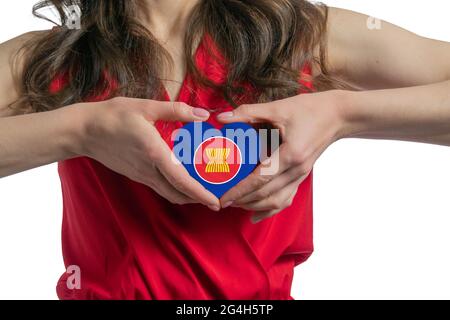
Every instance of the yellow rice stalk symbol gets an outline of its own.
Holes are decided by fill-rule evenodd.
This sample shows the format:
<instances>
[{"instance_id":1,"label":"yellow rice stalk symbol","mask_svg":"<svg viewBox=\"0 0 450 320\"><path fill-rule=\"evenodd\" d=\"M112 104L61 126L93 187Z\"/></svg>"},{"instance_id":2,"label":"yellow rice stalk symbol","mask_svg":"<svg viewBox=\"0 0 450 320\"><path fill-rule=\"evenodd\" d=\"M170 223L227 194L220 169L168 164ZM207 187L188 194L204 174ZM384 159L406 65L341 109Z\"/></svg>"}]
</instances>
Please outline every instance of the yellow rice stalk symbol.
<instances>
[{"instance_id":1,"label":"yellow rice stalk symbol","mask_svg":"<svg viewBox=\"0 0 450 320\"><path fill-rule=\"evenodd\" d=\"M226 161L229 156L230 152L230 148L207 148L205 151L207 156L209 160L206 167L206 173L229 173L230 171L229 165Z\"/></svg>"}]
</instances>

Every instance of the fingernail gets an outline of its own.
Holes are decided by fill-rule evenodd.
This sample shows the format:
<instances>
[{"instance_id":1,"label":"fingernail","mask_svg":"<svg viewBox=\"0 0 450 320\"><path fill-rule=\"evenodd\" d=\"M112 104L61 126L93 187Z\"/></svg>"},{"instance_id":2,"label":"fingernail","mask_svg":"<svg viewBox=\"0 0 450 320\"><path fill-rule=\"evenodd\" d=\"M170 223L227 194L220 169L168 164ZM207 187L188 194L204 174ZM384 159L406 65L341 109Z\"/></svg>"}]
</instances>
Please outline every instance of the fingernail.
<instances>
[{"instance_id":1,"label":"fingernail","mask_svg":"<svg viewBox=\"0 0 450 320\"><path fill-rule=\"evenodd\" d=\"M206 110L202 108L194 108L193 110L193 114L198 117L203 118L207 118L207 117L209 118L210 117L210 113Z\"/></svg>"},{"instance_id":2,"label":"fingernail","mask_svg":"<svg viewBox=\"0 0 450 320\"><path fill-rule=\"evenodd\" d=\"M211 205L213 206L209 206L207 207L213 211L217 211L216 212L220 211L220 207L215 205Z\"/></svg>"},{"instance_id":3,"label":"fingernail","mask_svg":"<svg viewBox=\"0 0 450 320\"><path fill-rule=\"evenodd\" d=\"M231 206L233 203L233 201L229 201L225 203L222 207L222 208L226 208Z\"/></svg>"},{"instance_id":4,"label":"fingernail","mask_svg":"<svg viewBox=\"0 0 450 320\"><path fill-rule=\"evenodd\" d=\"M217 118L220 120L221 119L225 120L233 117L234 116L234 112L230 111L231 112L225 112L218 115Z\"/></svg>"}]
</instances>

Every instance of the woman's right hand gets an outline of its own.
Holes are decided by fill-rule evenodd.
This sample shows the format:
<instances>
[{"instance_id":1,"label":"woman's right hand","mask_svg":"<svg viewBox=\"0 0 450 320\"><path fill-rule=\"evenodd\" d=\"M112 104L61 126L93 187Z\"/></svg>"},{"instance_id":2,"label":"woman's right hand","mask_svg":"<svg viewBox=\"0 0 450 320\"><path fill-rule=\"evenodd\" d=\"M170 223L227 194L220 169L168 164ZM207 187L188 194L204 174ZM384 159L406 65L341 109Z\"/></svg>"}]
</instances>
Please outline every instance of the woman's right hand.
<instances>
[{"instance_id":1,"label":"woman's right hand","mask_svg":"<svg viewBox=\"0 0 450 320\"><path fill-rule=\"evenodd\" d=\"M78 150L74 150L74 154L91 157L107 167L137 182L147 185L160 195L175 204L201 203L216 211L220 210L220 203L218 199L192 178L180 163L176 163L170 149L159 133L154 124L157 120L191 122L207 120L210 115L206 110L191 107L181 102L165 102L150 100L117 97L107 101L77 104L82 116L82 131Z\"/></svg>"}]
</instances>

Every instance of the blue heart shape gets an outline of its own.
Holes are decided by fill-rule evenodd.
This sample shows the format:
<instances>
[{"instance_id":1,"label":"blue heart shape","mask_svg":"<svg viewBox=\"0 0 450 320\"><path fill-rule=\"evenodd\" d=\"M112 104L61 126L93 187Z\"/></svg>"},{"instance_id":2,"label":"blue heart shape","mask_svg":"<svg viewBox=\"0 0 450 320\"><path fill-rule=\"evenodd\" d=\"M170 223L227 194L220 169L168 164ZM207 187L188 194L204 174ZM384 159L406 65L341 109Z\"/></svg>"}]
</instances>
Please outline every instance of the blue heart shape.
<instances>
[{"instance_id":1,"label":"blue heart shape","mask_svg":"<svg viewBox=\"0 0 450 320\"><path fill-rule=\"evenodd\" d=\"M204 122L194 122L188 124L177 130L174 140L173 151L176 157L184 166L191 176L199 182L209 191L219 198L235 185L245 178L254 170L260 159L260 143L257 131L249 125L244 123L235 123L224 125L221 130L214 128L211 124Z\"/></svg>"}]
</instances>

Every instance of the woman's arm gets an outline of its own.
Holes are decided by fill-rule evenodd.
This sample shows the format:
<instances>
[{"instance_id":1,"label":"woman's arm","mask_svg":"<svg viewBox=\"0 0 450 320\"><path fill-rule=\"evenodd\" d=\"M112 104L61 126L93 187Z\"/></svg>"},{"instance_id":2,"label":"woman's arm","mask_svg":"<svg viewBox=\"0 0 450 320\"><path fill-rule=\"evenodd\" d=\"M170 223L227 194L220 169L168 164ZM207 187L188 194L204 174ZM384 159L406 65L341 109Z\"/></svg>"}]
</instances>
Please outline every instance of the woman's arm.
<instances>
[{"instance_id":1,"label":"woman's arm","mask_svg":"<svg viewBox=\"0 0 450 320\"><path fill-rule=\"evenodd\" d=\"M343 99L338 105L345 120L342 137L350 137L403 140L446 145L450 145L450 43L426 38L417 35L384 21L374 22L373 18L347 10L331 8L329 22L329 62L334 75L343 78L358 88L367 89L394 88L395 89L354 92L346 92L338 95Z\"/></svg>"},{"instance_id":2,"label":"woman's arm","mask_svg":"<svg viewBox=\"0 0 450 320\"><path fill-rule=\"evenodd\" d=\"M233 112L220 115L219 119L225 123L240 121L251 122L271 122L282 133L283 143L271 158L221 198L222 206L235 206L257 211L252 221L257 222L278 213L291 204L299 186L312 169L315 162L328 146L337 140L348 137L391 139L450 145L450 44L421 37L381 20L380 29L374 28L373 19L361 14L339 9L330 9L328 44L329 68L333 76L338 77L359 88L360 92L336 90L302 95L270 103L241 106ZM265 170L265 163L276 164L278 171Z\"/></svg>"},{"instance_id":3,"label":"woman's arm","mask_svg":"<svg viewBox=\"0 0 450 320\"><path fill-rule=\"evenodd\" d=\"M343 120L341 138L353 137L360 138L403 140L450 146L450 80L430 85L406 88L356 92L340 92L341 99L339 104Z\"/></svg>"},{"instance_id":4,"label":"woman's arm","mask_svg":"<svg viewBox=\"0 0 450 320\"><path fill-rule=\"evenodd\" d=\"M9 106L20 97L20 87L14 74L21 74L23 56L18 54L19 48L39 32L31 32L15 38L4 43L0 44L0 177L5 176L67 158L74 155L71 149L77 142L76 134L80 121L76 121L78 114L72 107L46 113L24 115L19 115Z\"/></svg>"},{"instance_id":5,"label":"woman's arm","mask_svg":"<svg viewBox=\"0 0 450 320\"><path fill-rule=\"evenodd\" d=\"M215 211L220 209L219 200L192 178L182 166L172 161L172 153L153 125L156 120L179 121L188 122L206 120L210 114L202 109L193 108L182 103L175 103L126 98L116 98L106 101L94 103L82 103L64 107L53 111L23 115L18 115L8 106L19 97L20 91L12 75L12 58L23 42L23 36L13 40L0 45L0 178L9 175L50 163L79 156L88 156L100 162L111 169L133 180L145 184L173 203L181 204L198 202L208 206ZM20 60L15 60L17 64L20 68Z\"/></svg>"},{"instance_id":6,"label":"woman's arm","mask_svg":"<svg viewBox=\"0 0 450 320\"><path fill-rule=\"evenodd\" d=\"M82 120L80 122L80 112L76 106L72 106L44 113L39 113L0 118L0 177L6 176L47 164L77 156L76 150L80 150Z\"/></svg>"},{"instance_id":7,"label":"woman's arm","mask_svg":"<svg viewBox=\"0 0 450 320\"><path fill-rule=\"evenodd\" d=\"M327 39L328 49L328 66L333 76L340 77L361 90L367 90L418 86L450 80L450 43L422 37L385 21L376 22L373 17L347 10L330 8L329 14Z\"/></svg>"}]
</instances>

